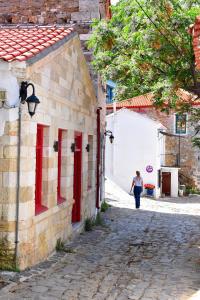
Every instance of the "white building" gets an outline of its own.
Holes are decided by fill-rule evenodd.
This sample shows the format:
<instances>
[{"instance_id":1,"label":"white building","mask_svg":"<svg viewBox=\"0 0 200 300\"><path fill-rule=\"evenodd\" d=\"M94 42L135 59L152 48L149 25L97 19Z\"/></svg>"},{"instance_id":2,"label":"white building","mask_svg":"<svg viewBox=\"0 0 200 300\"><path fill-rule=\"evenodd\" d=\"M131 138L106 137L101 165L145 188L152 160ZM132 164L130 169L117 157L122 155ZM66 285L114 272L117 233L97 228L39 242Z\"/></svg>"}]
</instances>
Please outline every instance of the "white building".
<instances>
[{"instance_id":1,"label":"white building","mask_svg":"<svg viewBox=\"0 0 200 300\"><path fill-rule=\"evenodd\" d=\"M162 174L165 173L165 168L161 167L164 165L165 143L165 136L159 132L165 130L165 127L160 123L150 118L139 113L134 112L127 109L122 109L107 116L107 130L111 130L115 138L112 145L107 138L106 145L106 176L110 178L126 191L129 192L131 186L132 180L135 175L136 170L140 171L143 178L144 184L151 184L155 185L154 193L154 197L157 198L161 195L161 182ZM171 175L171 191L170 196L178 196L178 172L177 168L168 168L167 170Z\"/></svg>"}]
</instances>

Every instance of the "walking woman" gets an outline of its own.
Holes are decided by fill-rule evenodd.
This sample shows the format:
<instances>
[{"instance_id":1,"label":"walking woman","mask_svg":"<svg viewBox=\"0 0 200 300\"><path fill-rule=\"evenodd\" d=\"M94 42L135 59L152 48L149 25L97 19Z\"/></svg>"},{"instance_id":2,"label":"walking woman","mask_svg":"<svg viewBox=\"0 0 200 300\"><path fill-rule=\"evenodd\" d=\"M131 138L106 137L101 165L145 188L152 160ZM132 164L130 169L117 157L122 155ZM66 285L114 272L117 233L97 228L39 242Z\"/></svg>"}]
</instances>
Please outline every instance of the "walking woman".
<instances>
[{"instance_id":1,"label":"walking woman","mask_svg":"<svg viewBox=\"0 0 200 300\"><path fill-rule=\"evenodd\" d=\"M135 203L136 209L139 209L140 207L140 195L143 190L143 180L141 176L140 177L140 172L138 171L136 171L136 177L133 178L131 189L131 191L134 186L134 191Z\"/></svg>"}]
</instances>

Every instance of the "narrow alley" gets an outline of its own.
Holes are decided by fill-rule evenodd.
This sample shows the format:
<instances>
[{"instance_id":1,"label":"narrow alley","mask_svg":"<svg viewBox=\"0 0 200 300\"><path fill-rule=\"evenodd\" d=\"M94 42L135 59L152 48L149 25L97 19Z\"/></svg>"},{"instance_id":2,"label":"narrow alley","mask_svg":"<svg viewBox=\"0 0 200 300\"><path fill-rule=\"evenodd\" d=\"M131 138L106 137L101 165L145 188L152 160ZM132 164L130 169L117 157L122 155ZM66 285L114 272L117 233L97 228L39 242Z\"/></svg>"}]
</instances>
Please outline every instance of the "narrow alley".
<instances>
[{"instance_id":1,"label":"narrow alley","mask_svg":"<svg viewBox=\"0 0 200 300\"><path fill-rule=\"evenodd\" d=\"M158 200L142 198L142 206L140 210L135 210L132 196L125 194L111 182L107 188L107 201L111 206L104 215L106 225L96 227L93 231L82 234L67 246L69 251L59 259L57 263L32 277L0 293L0 299L45 299L88 300L92 299L107 300L125 300L129 299L138 300L189 300L200 299L200 258L199 254L200 242L200 197L166 198ZM45 263L40 266L41 271Z\"/></svg>"}]
</instances>

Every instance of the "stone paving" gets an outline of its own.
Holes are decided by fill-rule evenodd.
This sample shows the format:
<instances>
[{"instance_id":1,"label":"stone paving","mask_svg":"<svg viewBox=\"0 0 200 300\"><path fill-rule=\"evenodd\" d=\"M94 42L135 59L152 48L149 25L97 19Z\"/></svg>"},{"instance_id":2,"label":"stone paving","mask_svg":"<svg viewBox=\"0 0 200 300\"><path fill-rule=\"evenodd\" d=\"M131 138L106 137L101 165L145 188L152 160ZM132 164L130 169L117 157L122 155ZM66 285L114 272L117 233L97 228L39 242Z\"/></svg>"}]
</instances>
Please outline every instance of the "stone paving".
<instances>
[{"instance_id":1,"label":"stone paving","mask_svg":"<svg viewBox=\"0 0 200 300\"><path fill-rule=\"evenodd\" d=\"M71 253L67 253L59 257L58 261L43 272L15 285L0 293L0 300L13 299L26 299L51 300L55 299L78 300L115 300L195 300L200 299L200 197L166 198L156 200L144 198L140 210L135 210L133 198L120 190L111 182L107 188L107 201L113 206L104 214L105 226L97 227L93 231L82 234L67 246Z\"/></svg>"}]
</instances>

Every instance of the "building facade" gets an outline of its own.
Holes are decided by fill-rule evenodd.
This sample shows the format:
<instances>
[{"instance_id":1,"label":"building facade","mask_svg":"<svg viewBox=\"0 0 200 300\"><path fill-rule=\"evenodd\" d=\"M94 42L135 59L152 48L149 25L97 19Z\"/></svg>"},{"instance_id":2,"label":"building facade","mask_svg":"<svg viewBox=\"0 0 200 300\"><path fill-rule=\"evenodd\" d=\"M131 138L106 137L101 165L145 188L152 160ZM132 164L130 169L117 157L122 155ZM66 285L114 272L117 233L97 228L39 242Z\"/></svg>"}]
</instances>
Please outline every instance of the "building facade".
<instances>
[{"instance_id":1,"label":"building facade","mask_svg":"<svg viewBox=\"0 0 200 300\"><path fill-rule=\"evenodd\" d=\"M0 23L7 24L38 24L42 25L53 24L67 24L71 22L86 22L90 21L94 18L105 18L111 16L110 9L110 0L62 0L58 1L54 0L39 0L41 1L33 0L12 0L10 1L0 0Z\"/></svg>"},{"instance_id":2,"label":"building facade","mask_svg":"<svg viewBox=\"0 0 200 300\"><path fill-rule=\"evenodd\" d=\"M94 216L96 212L97 182L96 183L97 169L96 161L97 153L97 118L98 102L78 36L72 29L61 27L18 27L0 28L0 94L1 98L0 119L0 204L1 211L0 228L0 239L7 238L11 248L15 248L15 253L19 267L23 269L45 259L55 248L57 239L65 240L73 234L73 224L79 224L79 228L83 226L85 218ZM26 104L21 104L19 98L19 88L24 81L32 82L35 88L35 93L40 102L32 119L28 113ZM28 94L32 93L32 86L28 86ZM4 49L9 49L9 53L5 53Z\"/></svg>"},{"instance_id":3,"label":"building facade","mask_svg":"<svg viewBox=\"0 0 200 300\"><path fill-rule=\"evenodd\" d=\"M162 124L148 116L131 110L123 108L115 112L106 116L107 124L107 128L112 131L115 138L113 143L106 142L106 175L128 193L130 190L133 178L137 170L140 171L143 179L144 185L154 185L152 196L159 198L161 194L174 197L178 196L178 168L174 167L170 167L166 168L163 154L165 153L165 143L166 137L163 133L166 129ZM144 189L143 194L147 194L147 190Z\"/></svg>"},{"instance_id":4,"label":"building facade","mask_svg":"<svg viewBox=\"0 0 200 300\"><path fill-rule=\"evenodd\" d=\"M162 154L164 159L162 160L165 162L163 166L168 167L179 167L179 180L180 184L184 184L188 186L195 186L200 189L200 169L199 148L193 147L191 139L195 132L189 120L190 119L189 114L180 115L172 110L169 115L157 109L153 105L153 97L152 93L144 95L138 96L133 98L116 103L116 109L127 108L141 114L146 115L153 119L158 121L162 124L167 128L166 143L165 152ZM113 104L107 104L107 113L113 112ZM198 108L200 103L198 101L193 104ZM187 95L185 94L185 101L187 101Z\"/></svg>"}]
</instances>

